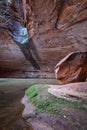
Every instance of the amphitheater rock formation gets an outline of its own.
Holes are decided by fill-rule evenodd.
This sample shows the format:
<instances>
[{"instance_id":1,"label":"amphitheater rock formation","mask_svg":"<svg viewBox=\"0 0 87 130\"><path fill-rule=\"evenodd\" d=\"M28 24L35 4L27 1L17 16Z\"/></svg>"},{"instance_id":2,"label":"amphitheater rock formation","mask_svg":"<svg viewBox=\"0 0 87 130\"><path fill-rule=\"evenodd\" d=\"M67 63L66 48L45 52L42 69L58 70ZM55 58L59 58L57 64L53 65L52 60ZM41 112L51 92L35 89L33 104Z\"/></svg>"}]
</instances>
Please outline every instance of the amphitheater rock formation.
<instances>
[{"instance_id":1,"label":"amphitheater rock formation","mask_svg":"<svg viewBox=\"0 0 87 130\"><path fill-rule=\"evenodd\" d=\"M32 76L40 77L41 74L45 77L54 77L54 74L52 74L52 70L55 65L64 57L71 52L80 51L82 52L87 50L87 0L28 0L22 1L24 0L21 1L23 2L18 4L21 9L21 13L26 15L20 15L21 21L20 19L19 22L25 22L21 20L24 20L26 20L25 21L29 34L32 47L30 48L27 47L30 51L33 57L37 63L40 67L40 71L38 72L32 65L28 59L24 56L23 52L18 45L14 40L7 29L3 29L0 24L0 77L34 77ZM0 18L0 23L3 21ZM26 6L21 6L24 5L24 1ZM15 6L18 7L16 2ZM16 18L19 18L18 15ZM16 1L19 2L19 0Z\"/></svg>"}]
</instances>

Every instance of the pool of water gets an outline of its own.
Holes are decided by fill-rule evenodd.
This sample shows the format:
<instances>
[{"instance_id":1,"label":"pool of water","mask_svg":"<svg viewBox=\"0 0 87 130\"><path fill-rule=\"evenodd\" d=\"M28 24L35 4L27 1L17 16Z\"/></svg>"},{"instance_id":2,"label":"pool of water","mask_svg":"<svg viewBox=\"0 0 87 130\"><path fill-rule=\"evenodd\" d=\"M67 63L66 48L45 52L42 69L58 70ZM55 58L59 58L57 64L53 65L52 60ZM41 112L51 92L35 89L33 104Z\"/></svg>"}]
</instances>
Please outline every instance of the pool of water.
<instances>
[{"instance_id":1,"label":"pool of water","mask_svg":"<svg viewBox=\"0 0 87 130\"><path fill-rule=\"evenodd\" d=\"M57 84L57 83L56 79L0 79L0 130L33 130L31 126L29 124L27 125L25 121L22 117L22 113L24 108L23 104L21 104L21 100L25 93L25 91L30 85L37 84Z\"/></svg>"}]
</instances>

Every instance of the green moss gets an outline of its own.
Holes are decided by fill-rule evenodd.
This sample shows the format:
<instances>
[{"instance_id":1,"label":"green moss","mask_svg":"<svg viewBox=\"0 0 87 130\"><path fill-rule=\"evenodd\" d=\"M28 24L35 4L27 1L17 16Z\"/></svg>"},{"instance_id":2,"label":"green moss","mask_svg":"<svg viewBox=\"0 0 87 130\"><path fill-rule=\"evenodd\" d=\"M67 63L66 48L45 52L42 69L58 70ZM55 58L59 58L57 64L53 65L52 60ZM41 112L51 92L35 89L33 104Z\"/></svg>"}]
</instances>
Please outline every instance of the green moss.
<instances>
[{"instance_id":1,"label":"green moss","mask_svg":"<svg viewBox=\"0 0 87 130\"><path fill-rule=\"evenodd\" d=\"M35 87L33 86L28 89L27 90L26 92L25 92L27 96L31 99L33 98L37 95L37 91Z\"/></svg>"},{"instance_id":2,"label":"green moss","mask_svg":"<svg viewBox=\"0 0 87 130\"><path fill-rule=\"evenodd\" d=\"M52 114L64 115L63 111L62 110L63 105L64 107L68 106L69 107L73 107L77 109L83 109L87 110L87 104L84 104L79 102L75 102L67 101L63 99L58 98L50 94L49 94L47 90L48 90L48 86L46 85L39 84L37 85L33 85L27 89L25 93L28 97L31 102L36 106L36 110L34 111L39 112L44 112Z\"/></svg>"}]
</instances>

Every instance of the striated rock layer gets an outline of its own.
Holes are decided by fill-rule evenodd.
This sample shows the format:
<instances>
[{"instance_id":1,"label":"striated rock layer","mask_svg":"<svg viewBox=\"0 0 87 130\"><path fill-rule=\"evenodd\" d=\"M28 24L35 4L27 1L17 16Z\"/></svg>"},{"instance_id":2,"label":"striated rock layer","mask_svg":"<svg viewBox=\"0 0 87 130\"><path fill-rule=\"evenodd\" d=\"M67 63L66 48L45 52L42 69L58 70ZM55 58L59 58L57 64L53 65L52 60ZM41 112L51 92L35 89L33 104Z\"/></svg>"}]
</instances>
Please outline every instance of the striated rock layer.
<instances>
[{"instance_id":1,"label":"striated rock layer","mask_svg":"<svg viewBox=\"0 0 87 130\"><path fill-rule=\"evenodd\" d=\"M80 102L83 101L87 102L87 82L82 82L84 83L78 82L80 83L73 83L62 85L49 85L49 87L48 92L53 95L59 98L62 98L68 100Z\"/></svg>"},{"instance_id":2,"label":"striated rock layer","mask_svg":"<svg viewBox=\"0 0 87 130\"><path fill-rule=\"evenodd\" d=\"M87 50L87 4L87 0L65 0L67 1L61 0L31 0L27 0L25 10L26 8L26 20L27 26L31 40L31 45L32 43L33 48L30 49L32 55L39 65L42 72L50 72L51 74L51 71L54 65L62 58L71 52L79 51L83 51L82 52ZM12 37L8 34L6 30L4 30L0 29L0 72L4 72L2 75L4 77L5 72L14 72L24 73L20 76L25 77L25 72L29 72L28 76L30 73L31 75L30 71L36 71L30 63L25 57L16 42L13 41Z\"/></svg>"},{"instance_id":3,"label":"striated rock layer","mask_svg":"<svg viewBox=\"0 0 87 130\"><path fill-rule=\"evenodd\" d=\"M82 82L86 81L87 75L87 52L78 52L74 53L71 53L61 60L55 67L55 72L56 80L57 78L59 84L64 84L74 82Z\"/></svg>"}]
</instances>

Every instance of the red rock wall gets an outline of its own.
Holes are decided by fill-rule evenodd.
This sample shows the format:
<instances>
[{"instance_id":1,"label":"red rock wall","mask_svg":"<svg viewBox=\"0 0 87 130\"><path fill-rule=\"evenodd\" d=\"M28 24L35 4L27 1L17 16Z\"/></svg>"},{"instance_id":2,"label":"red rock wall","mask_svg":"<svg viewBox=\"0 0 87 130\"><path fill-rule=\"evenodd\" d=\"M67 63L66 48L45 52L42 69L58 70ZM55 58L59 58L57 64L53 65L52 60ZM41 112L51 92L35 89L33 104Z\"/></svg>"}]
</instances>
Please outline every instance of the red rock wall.
<instances>
[{"instance_id":1,"label":"red rock wall","mask_svg":"<svg viewBox=\"0 0 87 130\"><path fill-rule=\"evenodd\" d=\"M67 1L61 0L32 0L28 2L28 0L27 1L26 9L27 11L27 23L28 29L34 45L36 49L39 56L40 57L36 57L36 59L39 64L41 68L41 71L45 72L52 72L52 68L58 63L58 61L69 53L73 51L86 51L87 49L87 0L65 0ZM33 67L31 65L25 58L19 47L5 31L0 29L0 71L6 72L9 71L19 71L23 72L30 71L35 71ZM34 50L32 50L32 54L35 55Z\"/></svg>"}]
</instances>

